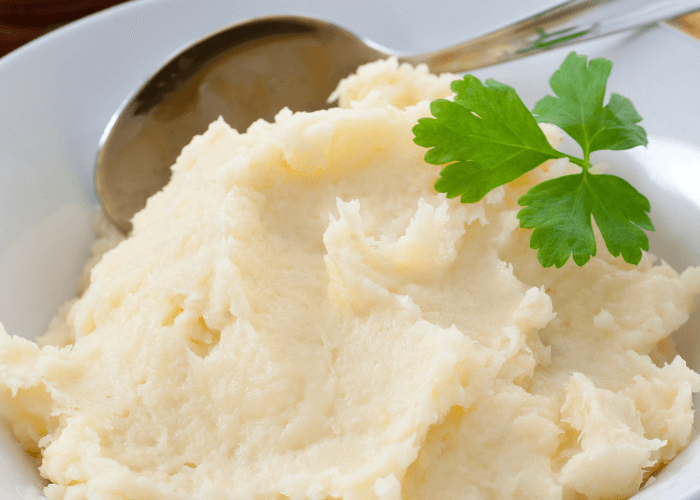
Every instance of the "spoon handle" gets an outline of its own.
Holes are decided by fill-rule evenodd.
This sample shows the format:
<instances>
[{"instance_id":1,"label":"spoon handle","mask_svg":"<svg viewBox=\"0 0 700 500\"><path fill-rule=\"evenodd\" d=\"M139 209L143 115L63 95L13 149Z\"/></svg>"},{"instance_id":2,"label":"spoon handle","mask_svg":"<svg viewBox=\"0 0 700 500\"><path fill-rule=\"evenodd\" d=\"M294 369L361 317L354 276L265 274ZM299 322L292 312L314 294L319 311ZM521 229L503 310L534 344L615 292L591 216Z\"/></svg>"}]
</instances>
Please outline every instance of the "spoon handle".
<instances>
[{"instance_id":1,"label":"spoon handle","mask_svg":"<svg viewBox=\"0 0 700 500\"><path fill-rule=\"evenodd\" d=\"M399 58L412 64L426 63L434 73L448 72L458 73L517 59L558 47L586 41L679 16L700 8L700 0L570 0L556 6L479 37L446 49L433 52Z\"/></svg>"}]
</instances>

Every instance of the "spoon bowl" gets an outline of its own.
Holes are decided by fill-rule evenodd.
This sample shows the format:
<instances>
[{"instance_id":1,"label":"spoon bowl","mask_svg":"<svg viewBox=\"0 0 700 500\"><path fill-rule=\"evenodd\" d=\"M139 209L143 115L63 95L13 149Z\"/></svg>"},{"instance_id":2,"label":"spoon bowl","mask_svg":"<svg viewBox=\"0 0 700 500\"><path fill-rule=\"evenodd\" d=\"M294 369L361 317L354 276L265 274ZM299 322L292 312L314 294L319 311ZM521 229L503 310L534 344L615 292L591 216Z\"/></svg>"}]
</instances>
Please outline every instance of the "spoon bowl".
<instances>
[{"instance_id":1,"label":"spoon bowl","mask_svg":"<svg viewBox=\"0 0 700 500\"><path fill-rule=\"evenodd\" d=\"M147 199L168 183L171 167L182 149L195 135L203 133L209 124L220 116L236 130L245 131L251 123L260 118L270 121L285 106L294 111L312 111L329 108L328 97L341 79L355 71L360 65L396 54L327 21L299 16L273 16L240 23L219 31L193 44L170 59L152 78L125 100L103 133L96 164L95 185L105 214L123 233L131 231L131 217L145 206ZM584 41L680 15L700 7L700 0L650 1L657 9L638 8L611 16L610 7L623 5L625 0L569 0L558 6L464 43L432 53L399 57L400 61L415 64L425 63L434 72L461 72L523 57L561 46ZM574 18L580 23L565 27Z\"/></svg>"},{"instance_id":2,"label":"spoon bowl","mask_svg":"<svg viewBox=\"0 0 700 500\"><path fill-rule=\"evenodd\" d=\"M146 199L163 187L170 178L170 168L183 148L194 135L203 133L211 122L222 116L231 127L243 132L254 121L260 118L271 121L279 110L286 106L295 111L313 111L329 107L328 97L341 79L351 73L360 65L387 55L363 43L348 31L321 20L287 16L253 20L223 30L184 51L164 66L133 97L129 98L104 137L97 164L96 183L99 196L108 217L124 232L130 231L130 218L145 205Z\"/></svg>"}]
</instances>

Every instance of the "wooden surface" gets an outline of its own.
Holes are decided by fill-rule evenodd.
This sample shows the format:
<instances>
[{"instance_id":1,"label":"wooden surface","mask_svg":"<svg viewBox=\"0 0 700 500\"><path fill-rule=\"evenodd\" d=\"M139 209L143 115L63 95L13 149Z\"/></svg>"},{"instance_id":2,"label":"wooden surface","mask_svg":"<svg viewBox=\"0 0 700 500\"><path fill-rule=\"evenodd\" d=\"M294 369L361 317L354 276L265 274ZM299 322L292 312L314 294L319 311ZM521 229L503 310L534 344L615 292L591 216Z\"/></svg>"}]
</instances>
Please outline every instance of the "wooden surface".
<instances>
[{"instance_id":1,"label":"wooden surface","mask_svg":"<svg viewBox=\"0 0 700 500\"><path fill-rule=\"evenodd\" d=\"M0 0L0 57L28 42L60 26L117 4L124 3L125 0Z\"/></svg>"},{"instance_id":2,"label":"wooden surface","mask_svg":"<svg viewBox=\"0 0 700 500\"><path fill-rule=\"evenodd\" d=\"M669 23L694 36L700 40L700 11L697 12L689 14L671 21Z\"/></svg>"},{"instance_id":3,"label":"wooden surface","mask_svg":"<svg viewBox=\"0 0 700 500\"><path fill-rule=\"evenodd\" d=\"M126 0L0 0L0 57L8 53L33 39L67 23L125 1ZM675 19L671 24L700 39L700 11Z\"/></svg>"}]
</instances>

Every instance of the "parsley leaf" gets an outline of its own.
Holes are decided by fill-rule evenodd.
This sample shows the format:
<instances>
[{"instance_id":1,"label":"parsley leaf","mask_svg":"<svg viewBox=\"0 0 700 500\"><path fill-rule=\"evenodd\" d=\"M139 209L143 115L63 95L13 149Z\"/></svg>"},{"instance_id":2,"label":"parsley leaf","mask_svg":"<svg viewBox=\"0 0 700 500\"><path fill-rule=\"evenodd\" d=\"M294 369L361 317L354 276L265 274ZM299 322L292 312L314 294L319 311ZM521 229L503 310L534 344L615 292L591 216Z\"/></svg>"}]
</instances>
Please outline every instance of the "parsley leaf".
<instances>
[{"instance_id":1,"label":"parsley leaf","mask_svg":"<svg viewBox=\"0 0 700 500\"><path fill-rule=\"evenodd\" d=\"M622 150L641 145L647 145L646 131L637 124L642 119L634 108L630 100L613 92L609 104L603 107L607 81L612 68L612 62L603 58L592 59L587 65L586 56L579 56L572 51L550 79L550 86L558 97L546 96L537 103L533 111L538 122L552 123L560 127L579 143L584 153L584 160L588 162L591 152L599 150Z\"/></svg>"},{"instance_id":2,"label":"parsley leaf","mask_svg":"<svg viewBox=\"0 0 700 500\"><path fill-rule=\"evenodd\" d=\"M562 267L572 253L575 264L582 266L596 253L596 244L591 222L592 214L612 256L622 255L626 262L638 263L642 257L641 249L648 250L648 239L642 228L653 232L654 228L647 214L650 209L649 201L626 181L614 175L592 174L585 171L580 174L568 175L548 180L535 186L517 202L526 207L517 214L522 228L533 229L529 247L538 250L538 259L544 267Z\"/></svg>"},{"instance_id":3,"label":"parsley leaf","mask_svg":"<svg viewBox=\"0 0 700 500\"><path fill-rule=\"evenodd\" d=\"M432 149L425 154L425 162L438 165L453 162L442 170L441 177L435 184L435 189L446 194L449 199L461 195L462 203L470 203L478 201L494 188L518 178L550 158L559 158L567 156L552 148L531 114L511 87L492 80L486 80L486 86L470 74L463 79L452 82L451 88L456 93L455 102L441 99L431 102L431 111L435 118L422 118L413 129L416 144Z\"/></svg>"},{"instance_id":4,"label":"parsley leaf","mask_svg":"<svg viewBox=\"0 0 700 500\"><path fill-rule=\"evenodd\" d=\"M511 86L487 79L485 86L471 74L451 83L456 95L454 101L436 100L431 103L432 118L422 118L413 130L416 144L430 149L425 156L426 163L445 165L434 188L451 198L461 196L461 202L477 202L494 188L514 180L549 159L565 157L583 169L581 173L548 180L530 189L518 202L523 207L518 214L521 227L534 230L529 241L543 267L563 266L571 254L576 265L582 266L597 252L592 223L594 219L611 254L633 264L639 263L643 250L648 250L648 238L643 230L653 231L648 200L627 182L616 176L590 173L590 153L604 149L621 150L647 144L646 132L638 124L642 120L628 99L613 93L608 104L603 106L607 82L612 66L611 62L602 58L590 60L571 52L549 81L557 97L546 96L537 103L532 114L526 108ZM548 122L559 126L581 145L584 158L580 159L557 151L549 145L536 122Z\"/></svg>"}]
</instances>

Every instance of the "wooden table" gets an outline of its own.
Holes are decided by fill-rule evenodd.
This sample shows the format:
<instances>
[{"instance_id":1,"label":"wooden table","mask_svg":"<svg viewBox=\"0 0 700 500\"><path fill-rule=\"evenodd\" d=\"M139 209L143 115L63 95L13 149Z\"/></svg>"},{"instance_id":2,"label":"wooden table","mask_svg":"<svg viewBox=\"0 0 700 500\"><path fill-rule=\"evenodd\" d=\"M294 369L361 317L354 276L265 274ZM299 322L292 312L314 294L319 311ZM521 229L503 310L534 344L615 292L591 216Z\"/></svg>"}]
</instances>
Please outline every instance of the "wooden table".
<instances>
[{"instance_id":1,"label":"wooden table","mask_svg":"<svg viewBox=\"0 0 700 500\"><path fill-rule=\"evenodd\" d=\"M671 21L669 23L696 37L696 38L700 39L700 11L689 14Z\"/></svg>"},{"instance_id":2,"label":"wooden table","mask_svg":"<svg viewBox=\"0 0 700 500\"><path fill-rule=\"evenodd\" d=\"M0 0L0 57L41 35L67 23L125 1L126 0ZM672 24L700 39L700 11L672 20Z\"/></svg>"},{"instance_id":3,"label":"wooden table","mask_svg":"<svg viewBox=\"0 0 700 500\"><path fill-rule=\"evenodd\" d=\"M60 26L93 13L123 2L126 0L0 0L0 57L28 42Z\"/></svg>"}]
</instances>

